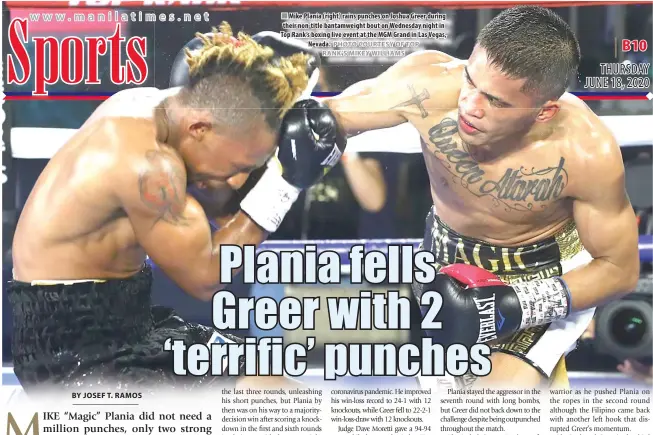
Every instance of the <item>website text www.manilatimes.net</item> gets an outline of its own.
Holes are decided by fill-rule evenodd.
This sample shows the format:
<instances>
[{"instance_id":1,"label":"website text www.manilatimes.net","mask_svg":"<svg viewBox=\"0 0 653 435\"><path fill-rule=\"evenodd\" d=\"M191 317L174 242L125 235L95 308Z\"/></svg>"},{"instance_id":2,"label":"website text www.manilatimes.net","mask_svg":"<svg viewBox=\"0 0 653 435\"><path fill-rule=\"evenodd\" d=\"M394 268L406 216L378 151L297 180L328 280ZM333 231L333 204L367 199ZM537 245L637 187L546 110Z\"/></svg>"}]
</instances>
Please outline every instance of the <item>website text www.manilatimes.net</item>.
<instances>
[{"instance_id":1,"label":"website text www.manilatimes.net","mask_svg":"<svg viewBox=\"0 0 653 435\"><path fill-rule=\"evenodd\" d=\"M175 14L174 12L160 13L138 11L126 12L114 10L105 12L69 12L43 13L33 12L28 14L29 21L34 22L63 23L109 23L114 22L118 23L127 22L209 22L210 17L208 12Z\"/></svg>"}]
</instances>

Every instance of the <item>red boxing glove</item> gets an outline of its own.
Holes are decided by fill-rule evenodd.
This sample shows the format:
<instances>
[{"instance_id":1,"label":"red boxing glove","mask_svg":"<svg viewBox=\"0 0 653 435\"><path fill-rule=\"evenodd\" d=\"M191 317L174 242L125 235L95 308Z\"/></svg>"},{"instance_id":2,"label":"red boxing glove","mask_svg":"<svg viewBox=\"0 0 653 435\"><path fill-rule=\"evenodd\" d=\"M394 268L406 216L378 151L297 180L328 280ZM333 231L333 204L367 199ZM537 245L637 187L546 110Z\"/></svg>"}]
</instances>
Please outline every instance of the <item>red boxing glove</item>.
<instances>
[{"instance_id":1,"label":"red boxing glove","mask_svg":"<svg viewBox=\"0 0 653 435\"><path fill-rule=\"evenodd\" d=\"M440 269L439 273L447 275L470 287L481 287L493 285L504 285L500 278L499 278L491 272L475 266L462 263L460 264L454 264L446 266Z\"/></svg>"}]
</instances>

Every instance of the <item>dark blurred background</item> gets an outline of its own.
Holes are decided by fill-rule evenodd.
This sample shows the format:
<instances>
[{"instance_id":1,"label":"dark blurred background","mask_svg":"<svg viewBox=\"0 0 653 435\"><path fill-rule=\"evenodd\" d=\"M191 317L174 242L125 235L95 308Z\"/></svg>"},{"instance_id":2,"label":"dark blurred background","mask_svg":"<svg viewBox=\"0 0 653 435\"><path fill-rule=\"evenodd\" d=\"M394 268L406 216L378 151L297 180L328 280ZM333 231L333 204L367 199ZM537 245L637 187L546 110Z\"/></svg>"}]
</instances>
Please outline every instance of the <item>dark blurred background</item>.
<instances>
[{"instance_id":1,"label":"dark blurred background","mask_svg":"<svg viewBox=\"0 0 653 435\"><path fill-rule=\"evenodd\" d=\"M328 175L325 180L302 196L272 239L421 238L426 213L431 204L428 178L421 154L367 153L349 157ZM556 12L569 22L579 38L583 57L577 83L569 90L580 90L585 77L600 75L599 62L651 62L652 4L635 5L579 6L555 8ZM47 159L19 159L12 157L10 130L18 127L78 128L102 101L32 101L4 101L3 160L6 177L3 181L3 282L11 279L11 246L13 229L22 207ZM614 371L619 362L630 357L646 360L646 356L632 354L634 350L651 345L651 263L643 264L640 290L627 301L616 302L597 316L597 322L588 331L586 338L568 360L569 370L596 371ZM245 10L219 10L180 7L176 8L148 8L148 12L200 13L209 12L209 21L200 23L130 22L123 27L123 36L147 36L149 76L144 86L167 88L172 63L180 48L198 32L206 32L224 20L229 22L235 30L253 34L264 30L281 31L280 8L249 8ZM330 8L331 12L440 12L446 15L446 40L422 41L419 49L437 49L460 58L467 58L472 50L476 34L500 9L448 9L393 7L372 9ZM653 225L651 217L651 143L637 146L623 145L623 156L629 175L628 190L639 217L641 235L650 235ZM325 59L325 69L318 91L341 91L351 84L377 75L389 67L395 59ZM210 323L210 304L198 302L186 295L157 270L154 302L175 307L187 320ZM588 101L593 110L601 116L651 114L651 101ZM97 86L56 84L49 87L49 91L84 92L114 92L122 89L108 81L109 61L103 57L100 67L102 85ZM90 25L61 27L61 35L45 29L43 34L65 36L109 35L115 26ZM615 42L624 39L647 39L649 46L648 52L627 54L615 49ZM11 330L10 308L3 293L3 360L10 361L9 339ZM263 290L237 284L230 289L240 295L254 294L281 295L298 290L268 286ZM6 36L10 18L25 12L7 10L3 3L3 32ZM32 83L23 86L5 85L5 91L30 91ZM317 11L310 8L284 9L283 11ZM240 335L261 333L261 331L239 331ZM29 29L32 35L39 32L36 25ZM396 341L411 339L400 333ZM374 341L374 330L365 336ZM3 48L3 59L7 56L6 44ZM356 342L366 337L349 338Z\"/></svg>"}]
</instances>

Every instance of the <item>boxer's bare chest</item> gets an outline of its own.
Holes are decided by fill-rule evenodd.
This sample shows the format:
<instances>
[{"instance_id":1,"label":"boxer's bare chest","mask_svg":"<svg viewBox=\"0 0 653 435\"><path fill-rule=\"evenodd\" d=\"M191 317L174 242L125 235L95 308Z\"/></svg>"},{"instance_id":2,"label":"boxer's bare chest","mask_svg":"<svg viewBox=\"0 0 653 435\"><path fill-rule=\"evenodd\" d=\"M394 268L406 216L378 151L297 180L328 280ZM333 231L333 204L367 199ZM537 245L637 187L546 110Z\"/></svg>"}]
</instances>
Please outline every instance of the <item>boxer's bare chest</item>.
<instances>
[{"instance_id":1,"label":"boxer's bare chest","mask_svg":"<svg viewBox=\"0 0 653 435\"><path fill-rule=\"evenodd\" d=\"M502 157L485 160L476 156L474 150L462 141L458 133L457 110L446 113L429 116L413 123L420 131L425 162L429 174L432 196L439 215L461 230L474 233L466 223L483 232L515 225L537 228L553 225L569 216L568 187L570 181L569 164L555 144L540 143L525 147ZM483 229L484 224L492 228Z\"/></svg>"}]
</instances>

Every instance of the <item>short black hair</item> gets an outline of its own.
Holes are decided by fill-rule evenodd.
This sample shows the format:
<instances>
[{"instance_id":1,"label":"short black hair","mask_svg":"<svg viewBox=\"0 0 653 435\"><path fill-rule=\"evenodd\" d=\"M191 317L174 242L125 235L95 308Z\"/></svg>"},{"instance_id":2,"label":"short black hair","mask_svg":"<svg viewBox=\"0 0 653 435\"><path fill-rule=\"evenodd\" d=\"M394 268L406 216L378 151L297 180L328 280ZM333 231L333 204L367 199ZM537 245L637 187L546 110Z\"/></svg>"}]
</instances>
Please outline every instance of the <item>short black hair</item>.
<instances>
[{"instance_id":1,"label":"short black hair","mask_svg":"<svg viewBox=\"0 0 653 435\"><path fill-rule=\"evenodd\" d=\"M580 62L580 49L578 41L568 24L558 15L549 9L537 6L517 6L503 11L489 22L477 37L477 44L486 50L489 61L510 77L526 80L523 91L535 93L544 100L558 98L564 94L572 79L575 80Z\"/></svg>"}]
</instances>

